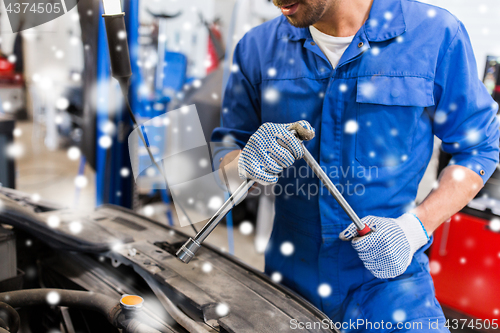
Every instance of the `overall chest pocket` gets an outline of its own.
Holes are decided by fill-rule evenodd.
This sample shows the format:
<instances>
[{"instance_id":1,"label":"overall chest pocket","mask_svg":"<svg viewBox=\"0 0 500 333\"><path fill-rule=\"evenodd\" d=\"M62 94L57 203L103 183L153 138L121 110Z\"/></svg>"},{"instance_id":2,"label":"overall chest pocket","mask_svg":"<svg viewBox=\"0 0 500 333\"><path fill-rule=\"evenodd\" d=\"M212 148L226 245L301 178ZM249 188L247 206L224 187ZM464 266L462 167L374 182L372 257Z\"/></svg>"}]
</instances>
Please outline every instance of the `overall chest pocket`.
<instances>
[{"instance_id":1,"label":"overall chest pocket","mask_svg":"<svg viewBox=\"0 0 500 333\"><path fill-rule=\"evenodd\" d=\"M433 90L433 81L418 77L390 76L377 75L369 77L358 77L356 99L358 129L356 133L356 158L359 163L364 166L390 167L399 165L407 160L412 151L418 121L425 107L434 105Z\"/></svg>"}]
</instances>

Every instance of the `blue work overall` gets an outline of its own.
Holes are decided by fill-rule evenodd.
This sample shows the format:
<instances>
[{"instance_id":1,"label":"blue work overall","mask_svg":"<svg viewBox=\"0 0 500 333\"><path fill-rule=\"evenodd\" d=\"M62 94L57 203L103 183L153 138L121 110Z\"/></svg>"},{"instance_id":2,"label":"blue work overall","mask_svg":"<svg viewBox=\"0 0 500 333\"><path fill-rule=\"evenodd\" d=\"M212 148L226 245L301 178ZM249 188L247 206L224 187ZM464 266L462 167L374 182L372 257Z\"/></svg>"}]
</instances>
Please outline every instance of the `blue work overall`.
<instances>
[{"instance_id":1,"label":"blue work overall","mask_svg":"<svg viewBox=\"0 0 500 333\"><path fill-rule=\"evenodd\" d=\"M368 20L360 29L334 69L312 38L308 28L295 28L282 16L258 26L246 34L235 49L232 71L224 97L222 126L214 131L212 141L233 140L242 148L253 133L265 122L288 123L305 119L316 129L316 138L304 143L360 217L371 215L396 218L408 210L414 203L418 187L432 154L434 135L441 138L443 150L453 155L451 163L464 166L476 172L485 182L494 171L499 157L499 123L495 116L498 108L479 79L471 44L463 24L448 12L440 8L410 0L374 0ZM427 257L424 253L431 241L417 252L406 272L397 278L385 280L377 279L366 269L349 242L340 241L339 234L351 222L335 200L312 174L303 160L298 160L292 168L284 171L274 190L276 194L274 229L266 252L266 273L270 275L278 271L283 277L282 283L300 294L328 315L334 322L343 323L344 332L367 331L387 332L394 331L445 332L443 311L436 299ZM364 319L365 325L355 326L347 324Z\"/></svg>"}]
</instances>

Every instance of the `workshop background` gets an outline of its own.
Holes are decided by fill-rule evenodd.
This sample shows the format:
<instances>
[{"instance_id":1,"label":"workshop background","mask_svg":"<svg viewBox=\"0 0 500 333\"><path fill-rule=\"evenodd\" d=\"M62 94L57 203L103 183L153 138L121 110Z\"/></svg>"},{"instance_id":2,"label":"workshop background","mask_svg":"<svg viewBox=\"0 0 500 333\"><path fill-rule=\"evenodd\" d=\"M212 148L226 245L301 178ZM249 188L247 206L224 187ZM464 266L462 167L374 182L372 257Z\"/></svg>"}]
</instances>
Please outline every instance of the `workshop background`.
<instances>
[{"instance_id":1,"label":"workshop background","mask_svg":"<svg viewBox=\"0 0 500 333\"><path fill-rule=\"evenodd\" d=\"M135 182L130 163L127 138L132 126L129 117L121 115L120 92L115 83L100 84L102 77L109 81L109 67L98 1L82 1L64 15L44 24L15 33L9 22L5 4L0 5L0 182L4 188L12 188L28 194L33 202L49 201L79 211L91 211L97 206L109 203L132 209L142 215L190 235L195 235L190 226L181 226L169 190L155 187L158 175L144 173ZM207 143L211 132L220 122L223 87L231 70L232 51L238 41L249 29L282 14L267 0L145 0L125 2L133 71L142 73L131 81L131 103L140 124L168 112L190 104L196 105ZM500 322L500 216L500 175L496 172L485 188L471 204L437 229L430 253L430 267L435 283L437 297L449 318L475 318ZM250 197L232 211L208 238L207 242L260 271L264 268L264 251L272 228L273 212L273 195L268 191L263 195ZM470 36L478 66L478 75L496 100L500 100L500 5L497 0L436 0L424 2L448 9L464 23ZM434 155L421 184L417 201L421 201L434 186L439 171L446 163L446 156L439 151L440 143L436 137ZM222 198L211 202L217 209L223 202ZM280 283L280 276L273 276L273 282ZM203 224L199 223L194 226L199 230Z\"/></svg>"}]
</instances>

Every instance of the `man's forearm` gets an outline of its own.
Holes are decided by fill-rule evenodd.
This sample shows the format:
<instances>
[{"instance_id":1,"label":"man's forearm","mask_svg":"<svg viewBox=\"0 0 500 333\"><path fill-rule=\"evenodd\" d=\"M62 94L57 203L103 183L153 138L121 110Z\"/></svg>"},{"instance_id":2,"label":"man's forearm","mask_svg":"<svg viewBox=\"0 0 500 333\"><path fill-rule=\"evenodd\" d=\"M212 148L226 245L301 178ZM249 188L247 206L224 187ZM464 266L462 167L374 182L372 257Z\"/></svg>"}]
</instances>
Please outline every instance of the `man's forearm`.
<instances>
[{"instance_id":1,"label":"man's forearm","mask_svg":"<svg viewBox=\"0 0 500 333\"><path fill-rule=\"evenodd\" d=\"M465 167L457 165L453 165L445 168L440 175L438 182L438 187L432 191L420 205L412 211L421 221L430 236L439 226L471 201L483 186L483 182L480 176L473 171Z\"/></svg>"},{"instance_id":2,"label":"man's forearm","mask_svg":"<svg viewBox=\"0 0 500 333\"><path fill-rule=\"evenodd\" d=\"M238 169L238 160L241 152L240 150L236 150L228 153L224 156L220 164L219 171L219 177L222 182L228 187L228 183L232 184L233 182L238 184L243 181L239 178Z\"/></svg>"}]
</instances>

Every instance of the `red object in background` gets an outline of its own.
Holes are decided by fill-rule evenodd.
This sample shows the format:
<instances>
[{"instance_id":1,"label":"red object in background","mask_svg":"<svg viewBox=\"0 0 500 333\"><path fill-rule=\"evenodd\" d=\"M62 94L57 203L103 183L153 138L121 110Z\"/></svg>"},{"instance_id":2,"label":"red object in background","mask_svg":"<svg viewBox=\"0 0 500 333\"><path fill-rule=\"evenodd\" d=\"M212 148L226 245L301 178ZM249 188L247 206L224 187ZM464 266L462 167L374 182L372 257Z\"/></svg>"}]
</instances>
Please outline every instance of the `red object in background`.
<instances>
[{"instance_id":1,"label":"red object in background","mask_svg":"<svg viewBox=\"0 0 500 333\"><path fill-rule=\"evenodd\" d=\"M500 233L494 232L488 228L490 221L469 215L462 212L454 215L450 221L445 223L435 231L433 244L430 255L430 266L438 301L444 306L473 318L487 320L498 319L496 323L500 323Z\"/></svg>"},{"instance_id":2,"label":"red object in background","mask_svg":"<svg viewBox=\"0 0 500 333\"><path fill-rule=\"evenodd\" d=\"M23 84L22 74L15 72L15 65L7 60L8 59L4 57L0 57L0 84L2 87L9 86L18 86Z\"/></svg>"},{"instance_id":3,"label":"red object in background","mask_svg":"<svg viewBox=\"0 0 500 333\"><path fill-rule=\"evenodd\" d=\"M11 74L13 74L15 70L15 65L7 60L6 58L0 57L0 75Z\"/></svg>"},{"instance_id":4,"label":"red object in background","mask_svg":"<svg viewBox=\"0 0 500 333\"><path fill-rule=\"evenodd\" d=\"M207 75L217 69L219 65L219 57L217 53L217 51L212 40L209 35L208 44L208 48L207 61L209 66L207 66ZM211 31L217 40L221 41L222 39L222 35L217 25L213 24L210 28Z\"/></svg>"}]
</instances>

